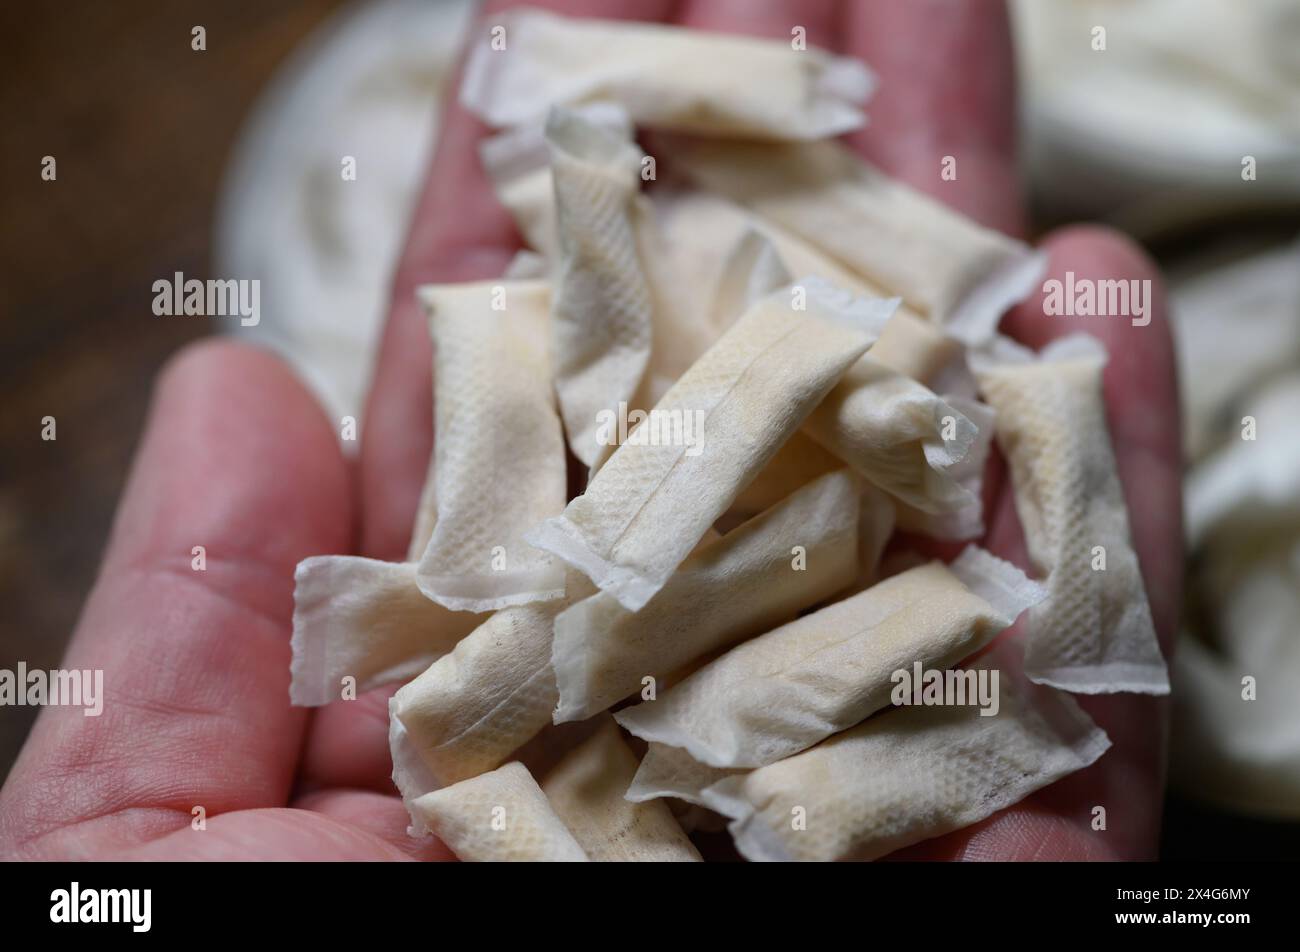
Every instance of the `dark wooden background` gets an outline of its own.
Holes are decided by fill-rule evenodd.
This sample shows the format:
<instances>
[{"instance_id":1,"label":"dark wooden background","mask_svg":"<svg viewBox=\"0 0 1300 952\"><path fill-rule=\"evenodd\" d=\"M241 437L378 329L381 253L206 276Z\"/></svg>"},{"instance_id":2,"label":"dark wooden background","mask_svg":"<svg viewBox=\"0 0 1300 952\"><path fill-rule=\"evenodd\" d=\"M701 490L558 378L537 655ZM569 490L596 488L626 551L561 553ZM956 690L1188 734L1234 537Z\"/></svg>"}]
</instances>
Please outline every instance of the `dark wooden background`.
<instances>
[{"instance_id":1,"label":"dark wooden background","mask_svg":"<svg viewBox=\"0 0 1300 952\"><path fill-rule=\"evenodd\" d=\"M279 63L342 0L129 0L120 4L72 0L58 3L13 2L0 5L0 119L5 133L0 163L0 445L0 668L56 666L93 578L159 366L183 343L212 331L208 318L156 318L151 311L153 281L178 270L195 277L208 276L214 203L223 170L248 109ZM0 781L6 775L34 717L32 708L4 707L0 709ZM40 420L48 414L57 418L57 441L42 442ZM48 154L57 159L57 181L41 181L41 159ZM206 27L207 51L191 50L191 28Z\"/></svg>"}]
</instances>

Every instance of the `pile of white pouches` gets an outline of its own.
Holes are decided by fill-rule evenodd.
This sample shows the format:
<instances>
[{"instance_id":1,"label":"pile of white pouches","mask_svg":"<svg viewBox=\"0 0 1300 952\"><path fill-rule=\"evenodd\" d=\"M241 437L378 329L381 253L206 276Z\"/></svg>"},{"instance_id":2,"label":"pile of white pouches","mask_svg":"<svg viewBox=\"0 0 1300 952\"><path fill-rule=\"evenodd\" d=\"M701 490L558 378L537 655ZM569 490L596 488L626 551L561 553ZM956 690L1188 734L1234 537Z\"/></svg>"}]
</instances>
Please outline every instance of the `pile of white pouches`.
<instances>
[{"instance_id":1,"label":"pile of white pouches","mask_svg":"<svg viewBox=\"0 0 1300 952\"><path fill-rule=\"evenodd\" d=\"M1099 758L1110 742L1066 692L1168 691L1106 430L1099 380L1106 356L1090 337L1067 338L1036 355L996 335L1000 314L1039 282L1042 261L1024 245L980 227L867 165L834 139L861 124L872 77L860 63L779 42L515 12L475 39L461 94L463 105L500 130L481 150L487 170L530 247L499 280L421 289L435 348L435 448L406 563L326 555L297 568L292 699L323 705L350 691L407 681L390 702L394 779L411 812L413 834L435 833L463 860L699 860L686 831L725 817L740 853L753 860L871 858L975 822ZM981 473L994 436L1007 457L1036 580L973 544L951 564L882 552L896 531L956 541L982 536ZM567 499L567 451L590 474L584 493ZM653 157L637 145L636 131L653 133ZM932 672L905 690L899 673ZM1027 611L1016 636L993 641Z\"/></svg>"}]
</instances>

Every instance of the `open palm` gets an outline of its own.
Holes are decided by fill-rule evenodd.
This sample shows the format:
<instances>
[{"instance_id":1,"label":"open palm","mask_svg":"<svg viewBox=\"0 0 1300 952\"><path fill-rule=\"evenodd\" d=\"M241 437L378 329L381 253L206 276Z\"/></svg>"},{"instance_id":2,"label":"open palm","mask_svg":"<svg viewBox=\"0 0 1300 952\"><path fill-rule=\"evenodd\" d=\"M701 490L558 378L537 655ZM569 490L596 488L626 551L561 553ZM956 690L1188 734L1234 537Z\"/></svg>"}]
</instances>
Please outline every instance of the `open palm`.
<instances>
[{"instance_id":1,"label":"open palm","mask_svg":"<svg viewBox=\"0 0 1300 952\"><path fill-rule=\"evenodd\" d=\"M389 780L386 691L307 713L287 703L293 566L309 554L357 552L382 559L402 559L431 447L431 347L412 292L416 285L499 276L519 244L514 225L494 198L478 162L476 143L487 130L449 102L438 149L410 227L366 416L359 466L343 460L330 421L290 371L274 357L235 343L210 341L186 349L164 371L102 568L63 666L104 670L103 716L88 719L76 708L44 709L0 796L0 854L13 858L314 859L447 858L441 844L406 836L407 815ZM868 128L851 138L854 146L887 171L991 226L1017 235L1024 224L1014 153L1014 82L1006 14L1000 2L785 0L569 0L541 3L564 14L674 21L699 28L785 37L802 25L810 43L867 60L881 79ZM1107 343L1106 401L1138 554L1162 645L1169 652L1180 598L1181 548L1178 421L1172 351L1155 269L1130 243L1102 229L1076 228L1046 238L1052 276L1153 280L1156 293L1151 324L1136 328L1118 320L1089 327ZM1115 744L1100 761L977 825L904 852L912 858L1149 858L1155 852L1163 778L1165 703L1146 696L1118 695L1081 699ZM988 548L1025 567L1024 544L1007 482L996 459L988 480ZM1033 298L1008 315L1002 330L1035 347L1078 326L1047 318ZM191 549L206 547L207 571L190 570ZM957 158L958 180L940 180L941 161ZM1107 830L1091 829L1092 807L1106 807Z\"/></svg>"}]
</instances>

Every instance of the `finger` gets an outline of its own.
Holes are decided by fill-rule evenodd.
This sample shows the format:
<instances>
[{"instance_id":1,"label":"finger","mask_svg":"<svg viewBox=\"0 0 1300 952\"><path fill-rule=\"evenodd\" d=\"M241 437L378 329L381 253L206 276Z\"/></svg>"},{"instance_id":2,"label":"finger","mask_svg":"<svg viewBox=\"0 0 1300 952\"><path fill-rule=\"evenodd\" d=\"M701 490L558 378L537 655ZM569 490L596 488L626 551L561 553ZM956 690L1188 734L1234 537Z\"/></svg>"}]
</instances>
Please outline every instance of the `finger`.
<instances>
[{"instance_id":1,"label":"finger","mask_svg":"<svg viewBox=\"0 0 1300 952\"><path fill-rule=\"evenodd\" d=\"M1127 280L1150 281L1150 323L1138 328L1127 317L1081 318L1047 316L1041 291L1012 310L1002 329L1036 350L1061 335L1085 329L1102 340L1110 354L1103 381L1110 433L1128 509L1131 530L1158 635L1167 657L1171 650L1181 595L1182 544L1179 421L1174 358L1163 294L1156 268L1131 242L1104 228L1076 227L1054 233L1042 243L1049 257L1047 278L1064 280L1066 271L1074 271L1075 281ZM1159 829L1167 703L1163 699L1133 694L1077 696L1079 703L1112 740L1112 747L1094 764L975 827L933 841L919 851L927 857L1002 859L1069 858L1153 858ZM1027 563L1023 535L1010 491L1002 494L991 517L990 549L1024 567ZM1106 830L1092 826L1096 806L1106 809Z\"/></svg>"},{"instance_id":2,"label":"finger","mask_svg":"<svg viewBox=\"0 0 1300 952\"><path fill-rule=\"evenodd\" d=\"M440 139L409 228L404 250L394 277L389 312L367 403L360 458L361 552L372 557L399 561L405 555L433 443L432 384L432 348L414 290L423 283L468 281L500 276L520 244L515 225L495 194L478 158L478 145L490 131L458 104L459 69L444 104ZM344 785L391 791L386 710L381 718L376 708L333 705L318 712L309 733L303 779L306 786ZM538 5L566 15L655 20L665 19L673 6L672 0L635 0L611 12L601 0L554 0ZM501 0L488 4L469 42L485 42L494 16L515 3Z\"/></svg>"},{"instance_id":3,"label":"finger","mask_svg":"<svg viewBox=\"0 0 1300 952\"><path fill-rule=\"evenodd\" d=\"M1156 633L1167 660L1171 657L1182 599L1183 545L1181 487L1181 431L1175 357L1162 283L1156 267L1134 243L1110 230L1097 227L1073 227L1056 232L1043 243L1049 254L1048 277L1064 281L1068 270L1074 272L1076 281L1134 281L1147 290L1149 323L1137 327L1132 316L1077 318L1045 315L1042 291L1009 313L1004 330L1036 349L1054 338L1084 328L1103 342L1109 355L1102 380L1108 424L1126 504L1132 540L1148 596ZM1110 736L1115 745L1092 770L1094 804L1107 807L1109 819L1106 837L1128 856L1153 857L1159 830L1168 707L1166 699L1130 694L1082 696L1079 703Z\"/></svg>"},{"instance_id":4,"label":"finger","mask_svg":"<svg viewBox=\"0 0 1300 952\"><path fill-rule=\"evenodd\" d=\"M389 312L366 405L359 464L362 527L361 554L388 560L400 560L407 547L433 441L432 380L432 349L423 314L413 292L421 283L466 281L501 275L518 245L514 226L504 208L497 203L476 156L476 145L485 132L481 124L452 103L442 132L437 158L417 207L401 261L394 277ZM449 233L453 222L465 225L459 237Z\"/></svg>"},{"instance_id":5,"label":"finger","mask_svg":"<svg viewBox=\"0 0 1300 952\"><path fill-rule=\"evenodd\" d=\"M404 556L432 446L432 352L425 321L413 292L420 284L468 281L500 276L520 245L515 224L497 199L479 160L478 145L490 130L458 104L459 69L448 89L437 148L410 223L404 249L393 280L388 317L367 402L360 457L360 487L362 511L362 554L393 561ZM601 0L554 0L538 5L566 15L656 20L666 17L673 5L669 0L634 0L611 12ZM487 42L492 18L515 3L507 0L489 3L470 34L470 43Z\"/></svg>"},{"instance_id":6,"label":"finger","mask_svg":"<svg viewBox=\"0 0 1300 952\"><path fill-rule=\"evenodd\" d=\"M355 788L391 793L394 789L391 777L393 767L389 747L389 700L399 687L394 685L360 695L353 701L338 701L316 710L303 749L300 784L303 791L340 788Z\"/></svg>"},{"instance_id":7,"label":"finger","mask_svg":"<svg viewBox=\"0 0 1300 952\"><path fill-rule=\"evenodd\" d=\"M1103 378L1107 421L1128 509L1130 525L1157 630L1166 654L1171 651L1182 594L1181 435L1175 358L1162 281L1155 265L1133 242L1111 230L1093 226L1075 226L1052 233L1042 244L1049 257L1046 279L1065 281L1067 272L1073 272L1075 282L1127 281L1149 290L1149 324L1134 325L1148 318L1139 316L1086 317L1050 316L1045 313L1043 288L1012 310L1002 324L1004 332L1037 350L1063 335L1083 330L1101 340L1109 355Z\"/></svg>"},{"instance_id":8,"label":"finger","mask_svg":"<svg viewBox=\"0 0 1300 952\"><path fill-rule=\"evenodd\" d=\"M390 842L388 838L365 828L307 809L270 808L241 811L220 816L209 821L201 831L187 827L125 852L112 854L110 858L133 861L279 862L374 861L404 861L412 858L409 850Z\"/></svg>"},{"instance_id":9,"label":"finger","mask_svg":"<svg viewBox=\"0 0 1300 952\"><path fill-rule=\"evenodd\" d=\"M306 795L293 803L296 808L321 814L346 825L374 836L395 847L411 858L426 861L448 861L456 858L437 838L429 836L413 836L407 831L412 819L399 797L358 790L335 790Z\"/></svg>"},{"instance_id":10,"label":"finger","mask_svg":"<svg viewBox=\"0 0 1300 952\"><path fill-rule=\"evenodd\" d=\"M1069 785L1073 778L1067 778L1047 790L960 831L930 840L890 855L889 860L922 861L1034 862L1087 861L1117 861L1135 858L1117 851L1107 839L1092 832L1084 821L1057 808L1042 805L1042 797L1056 792L1057 787Z\"/></svg>"},{"instance_id":11,"label":"finger","mask_svg":"<svg viewBox=\"0 0 1300 952\"><path fill-rule=\"evenodd\" d=\"M841 32L842 3L838 0L687 0L674 19L681 25L701 30L746 34L768 38L792 39L795 27L804 27L808 44L832 51L836 50Z\"/></svg>"},{"instance_id":12,"label":"finger","mask_svg":"<svg viewBox=\"0 0 1300 952\"><path fill-rule=\"evenodd\" d=\"M847 4L843 52L862 58L878 76L878 88L867 106L870 126L850 136L850 142L882 169L987 225L1013 235L1023 235L1025 227L1015 141L1015 81L1012 43L1006 8L1002 0L968 0L959 4L941 0L883 0ZM941 177L947 157L953 160L954 179Z\"/></svg>"},{"instance_id":13,"label":"finger","mask_svg":"<svg viewBox=\"0 0 1300 952\"><path fill-rule=\"evenodd\" d=\"M93 844L125 844L187 825L195 805L212 816L227 810L285 804L294 773L304 719L288 705L289 641L294 564L310 554L346 551L351 542L351 491L334 433L313 399L280 360L245 345L212 341L186 348L163 372L100 574L63 664L67 669L103 671L103 714L88 718L79 707L48 707L42 712L0 798L0 841L16 849L50 848L72 854ZM206 570L192 569L193 547L204 546Z\"/></svg>"}]
</instances>

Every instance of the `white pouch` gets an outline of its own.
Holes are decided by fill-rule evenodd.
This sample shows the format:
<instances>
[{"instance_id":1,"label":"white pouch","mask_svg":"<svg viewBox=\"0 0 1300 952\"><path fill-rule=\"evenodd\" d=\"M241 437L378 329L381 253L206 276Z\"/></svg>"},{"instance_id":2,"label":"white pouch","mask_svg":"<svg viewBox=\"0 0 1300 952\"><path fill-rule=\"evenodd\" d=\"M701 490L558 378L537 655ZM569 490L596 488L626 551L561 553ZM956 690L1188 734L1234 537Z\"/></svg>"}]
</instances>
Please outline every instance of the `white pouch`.
<instances>
[{"instance_id":1,"label":"white pouch","mask_svg":"<svg viewBox=\"0 0 1300 952\"><path fill-rule=\"evenodd\" d=\"M944 332L941 326L908 312L900 310L893 315L882 330L879 338L869 352L871 358L928 387L934 387L937 380L944 378L948 370L963 359L964 351L961 343Z\"/></svg>"},{"instance_id":2,"label":"white pouch","mask_svg":"<svg viewBox=\"0 0 1300 952\"><path fill-rule=\"evenodd\" d=\"M696 31L642 22L569 19L536 10L516 10L501 15L471 49L460 94L461 105L496 127L518 125L546 114L550 107L610 99L626 108L638 125L723 136L785 140L832 137L859 127L866 122L860 109L874 87L871 74L859 61L815 49L795 50L789 42Z\"/></svg>"},{"instance_id":3,"label":"white pouch","mask_svg":"<svg viewBox=\"0 0 1300 952\"><path fill-rule=\"evenodd\" d=\"M593 591L577 573L569 573L568 593L563 599L510 608L495 613L413 681L401 688L390 701L390 715L402 724L402 735L391 735L396 783L401 790L417 790L454 783L498 766L549 723L558 698L551 663L551 645L555 616L568 605Z\"/></svg>"},{"instance_id":4,"label":"white pouch","mask_svg":"<svg viewBox=\"0 0 1300 952\"><path fill-rule=\"evenodd\" d=\"M838 298L823 296L810 285L801 311L789 292L778 292L754 305L670 390L634 434L642 437L623 444L560 516L548 520L524 538L577 567L630 611L637 611L649 601L705 533L847 369L865 351L892 309L892 302L857 301L849 308Z\"/></svg>"},{"instance_id":5,"label":"white pouch","mask_svg":"<svg viewBox=\"0 0 1300 952\"><path fill-rule=\"evenodd\" d=\"M797 612L849 585L858 575L858 487L845 469L809 484L778 505L699 550L683 562L663 589L636 613L623 608L611 594L601 592L566 609L556 618L552 660L560 699L554 717L556 723L587 718L645 687L647 677L655 682L699 658L787 620Z\"/></svg>"},{"instance_id":6,"label":"white pouch","mask_svg":"<svg viewBox=\"0 0 1300 952\"><path fill-rule=\"evenodd\" d=\"M844 598L855 595L877 583L882 575L884 553L897 525L896 508L893 500L886 493L869 483L860 481L858 533L859 553L859 574L854 583L836 598Z\"/></svg>"},{"instance_id":7,"label":"white pouch","mask_svg":"<svg viewBox=\"0 0 1300 952\"><path fill-rule=\"evenodd\" d=\"M949 568L937 561L893 576L864 591L739 645L658 697L614 715L623 728L648 741L684 748L697 760L715 767L759 767L792 755L850 727L889 704L895 689L895 672L910 673L917 663L928 669L948 669L985 645L1045 593L1014 566L972 545Z\"/></svg>"},{"instance_id":8,"label":"white pouch","mask_svg":"<svg viewBox=\"0 0 1300 952\"><path fill-rule=\"evenodd\" d=\"M982 537L985 531L982 494L984 473L993 438L995 415L991 408L977 400L975 382L966 363L963 348L937 325L906 313L896 313L866 356L899 372L938 393L941 401L973 425L975 432L961 459L953 462L942 470L943 478L952 481L964 491L967 502L947 512L929 512L897 499L897 520L899 529L945 540L964 540Z\"/></svg>"},{"instance_id":9,"label":"white pouch","mask_svg":"<svg viewBox=\"0 0 1300 952\"><path fill-rule=\"evenodd\" d=\"M1034 680L1079 693L1135 692L1161 695L1170 691L1167 670L1157 640L1136 554L1132 547L1126 506L1107 427L1101 385L1106 353L1096 338L1080 334L1056 339L1038 355L1002 339L992 354L974 355L976 374L983 394L997 414L997 441L1008 461L1016 504L1031 561L1045 576L1048 598L1030 612L1027 630L1025 669Z\"/></svg>"},{"instance_id":10,"label":"white pouch","mask_svg":"<svg viewBox=\"0 0 1300 952\"><path fill-rule=\"evenodd\" d=\"M299 562L295 574L290 698L294 705L321 706L342 698L344 677L354 678L357 694L388 684L409 679L448 652L483 620L485 616L448 610L425 597L416 584L416 566L412 563L393 563L352 556L316 556Z\"/></svg>"},{"instance_id":11,"label":"white pouch","mask_svg":"<svg viewBox=\"0 0 1300 952\"><path fill-rule=\"evenodd\" d=\"M653 303L652 340L650 363L634 404L639 410L657 405L676 382L716 341L720 334L699 311L698 303L702 298L691 281L689 269L683 269L683 256L673 242L673 236L665 231L657 206L648 198L651 193L638 194L631 216L639 255L650 290Z\"/></svg>"},{"instance_id":12,"label":"white pouch","mask_svg":"<svg viewBox=\"0 0 1300 952\"><path fill-rule=\"evenodd\" d=\"M698 185L739 203L811 244L890 294L899 295L911 309L942 325L949 334L971 345L990 340L1003 312L1038 286L1046 260L1024 244L980 226L937 201L883 174L840 143L761 144L675 137L665 149L676 167Z\"/></svg>"},{"instance_id":13,"label":"white pouch","mask_svg":"<svg viewBox=\"0 0 1300 952\"><path fill-rule=\"evenodd\" d=\"M560 819L564 823L592 862L700 862L702 858L664 802L633 803L623 796L637 769L637 758L622 738L614 722L607 717L599 731L569 753L546 776L541 788Z\"/></svg>"},{"instance_id":14,"label":"white pouch","mask_svg":"<svg viewBox=\"0 0 1300 952\"><path fill-rule=\"evenodd\" d=\"M652 296L639 259L631 217L633 200L639 190L641 153L628 136L615 134L573 112L558 108L551 111L546 128L556 200L559 259L551 322L555 385L570 447L581 462L591 468L613 449L598 442L597 434L603 414L616 412L633 399L648 364L651 348Z\"/></svg>"},{"instance_id":15,"label":"white pouch","mask_svg":"<svg viewBox=\"0 0 1300 952\"><path fill-rule=\"evenodd\" d=\"M979 501L951 472L968 455L978 435L974 424L928 388L873 358L868 351L847 372L805 422L803 431L865 478L909 506L928 513L950 513L962 510Z\"/></svg>"},{"instance_id":16,"label":"white pouch","mask_svg":"<svg viewBox=\"0 0 1300 952\"><path fill-rule=\"evenodd\" d=\"M663 250L685 287L712 289L707 297L696 296L695 322L710 327L715 335L724 332L754 299L791 281L794 275L813 276L834 287L844 289L861 298L890 297L888 293L780 226L719 195L691 187L661 182L646 193L665 237ZM902 303L894 314L912 314ZM731 249L720 258L719 249ZM912 313L917 321L929 322Z\"/></svg>"},{"instance_id":17,"label":"white pouch","mask_svg":"<svg viewBox=\"0 0 1300 952\"><path fill-rule=\"evenodd\" d=\"M649 802L661 798L673 798L698 806L706 806L702 794L704 789L730 776L750 773L748 768L720 768L701 763L683 748L651 741L625 794L627 800L637 803Z\"/></svg>"},{"instance_id":18,"label":"white pouch","mask_svg":"<svg viewBox=\"0 0 1300 952\"><path fill-rule=\"evenodd\" d=\"M732 520L728 525L734 525L768 509L814 480L846 467L842 461L801 432L795 432L772 458L737 495L722 520Z\"/></svg>"},{"instance_id":19,"label":"white pouch","mask_svg":"<svg viewBox=\"0 0 1300 952\"><path fill-rule=\"evenodd\" d=\"M408 547L406 561L417 565L424 552L432 535L437 516L436 491L436 448L431 451L424 482L418 502L416 514L412 524L412 532Z\"/></svg>"},{"instance_id":20,"label":"white pouch","mask_svg":"<svg viewBox=\"0 0 1300 952\"><path fill-rule=\"evenodd\" d=\"M579 251L598 259L591 271L601 278L594 282L570 253L567 265L559 247L556 183L545 126L538 122L505 131L484 141L479 151L500 200L510 211L527 243L541 253L541 260L579 273L570 297L590 311L600 311L607 303L615 313L626 312L633 299L645 303L639 284L648 292L649 343L621 341L618 360L594 354L595 370L627 364L627 355L649 353L649 363L627 404L633 409L654 405L688 366L714 342L718 333L694 312L686 289L694 287L685 255L677 253L676 238L662 233L656 207L623 173L622 182L611 181L609 162L592 163L567 154L557 155L556 162L569 170L560 183L570 197L568 204L603 222L601 235L588 228L578 228ZM553 110L567 125L582 130L581 135L569 134L568 139L627 142L627 157L635 151L630 121L625 111L614 103L594 102L568 109ZM584 202L580 193L611 190L630 190L626 203ZM619 400L601 392L600 408L618 405ZM594 294L593 285L610 301L586 301ZM595 337L607 334L603 323ZM609 454L604 446L597 463ZM580 333L575 336L579 346L585 341ZM620 249L616 259L610 248ZM626 384L614 388L627 392ZM577 388L581 380L568 383Z\"/></svg>"},{"instance_id":21,"label":"white pouch","mask_svg":"<svg viewBox=\"0 0 1300 952\"><path fill-rule=\"evenodd\" d=\"M512 762L494 771L424 795L412 802L413 833L433 833L463 862L585 862L589 859L572 834L556 814L536 781L522 764Z\"/></svg>"},{"instance_id":22,"label":"white pouch","mask_svg":"<svg viewBox=\"0 0 1300 952\"><path fill-rule=\"evenodd\" d=\"M705 196L700 201L693 197L674 203L670 219L677 223L672 236L679 251L685 241L684 259L692 259L707 270L699 271L695 286L713 286L712 303L696 319L722 334L755 302L792 282L791 274L772 240L752 227L752 216L724 200ZM738 494L725 518L746 519L774 505L818 477L842 469L843 462L801 432L796 432L779 448L774 456ZM716 248L729 244L731 249L720 263L716 255ZM703 243L712 240L711 248ZM688 266L683 273L692 273Z\"/></svg>"},{"instance_id":23,"label":"white pouch","mask_svg":"<svg viewBox=\"0 0 1300 952\"><path fill-rule=\"evenodd\" d=\"M480 160L492 183L497 197L511 214L527 245L549 262L559 261L555 187L550 163L551 155L546 136L547 113L542 113L535 121L498 133L483 140L479 147ZM613 103L594 102L575 107L567 112L577 115L585 123L597 127L606 134L632 142L633 128L625 110Z\"/></svg>"},{"instance_id":24,"label":"white pouch","mask_svg":"<svg viewBox=\"0 0 1300 952\"><path fill-rule=\"evenodd\" d=\"M847 372L805 421L802 432L869 481L920 512L950 517L957 512L980 514L979 498L951 473L965 460L979 436L973 423L911 374L934 376L960 356L958 343L915 315L894 313L883 325L879 339ZM737 313L790 280L774 243L752 229L744 233L728 257L715 295L714 314ZM815 465L816 457L806 454L792 439L755 480L759 488L795 468L787 458L797 456L804 466ZM830 285L818 278L819 293L832 294ZM846 303L854 299L852 292L839 289Z\"/></svg>"},{"instance_id":25,"label":"white pouch","mask_svg":"<svg viewBox=\"0 0 1300 952\"><path fill-rule=\"evenodd\" d=\"M1000 671L998 715L983 718L977 706L917 706L892 709L793 757L753 771L723 778L700 792L705 805L732 818L729 827L740 853L752 861L820 861L873 859L909 845L973 824L1094 761L1111 745L1107 737L1067 694L1017 678L1016 645L1001 645L980 660L979 669Z\"/></svg>"},{"instance_id":26,"label":"white pouch","mask_svg":"<svg viewBox=\"0 0 1300 952\"><path fill-rule=\"evenodd\" d=\"M554 405L547 342L549 294L544 282L480 282L420 288L419 295L429 313L434 345L435 430L434 453L436 514L430 539L419 562L418 583L428 597L453 610L481 612L560 597L564 591L562 564L523 542L521 532L539 520L562 510L567 493L563 439Z\"/></svg>"},{"instance_id":27,"label":"white pouch","mask_svg":"<svg viewBox=\"0 0 1300 952\"><path fill-rule=\"evenodd\" d=\"M975 433L962 459L945 468L944 475L962 489L968 501L949 512L930 513L896 499L897 526L901 530L948 541L960 541L982 538L986 530L983 508L983 478L995 433L996 414L988 405L974 399L945 395L943 401L973 425Z\"/></svg>"}]
</instances>

